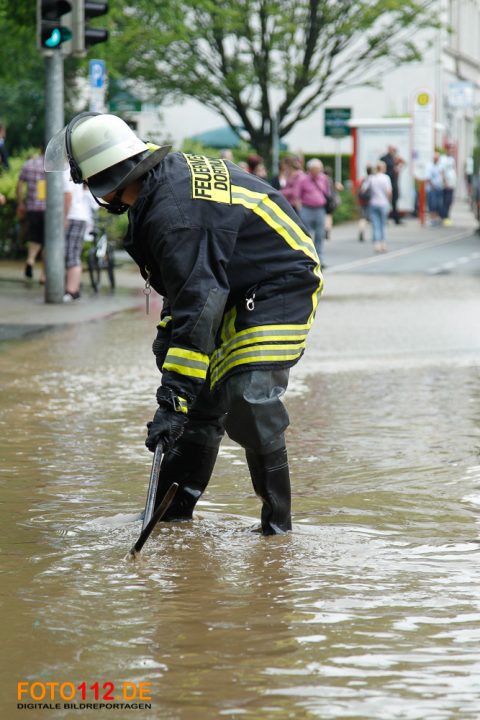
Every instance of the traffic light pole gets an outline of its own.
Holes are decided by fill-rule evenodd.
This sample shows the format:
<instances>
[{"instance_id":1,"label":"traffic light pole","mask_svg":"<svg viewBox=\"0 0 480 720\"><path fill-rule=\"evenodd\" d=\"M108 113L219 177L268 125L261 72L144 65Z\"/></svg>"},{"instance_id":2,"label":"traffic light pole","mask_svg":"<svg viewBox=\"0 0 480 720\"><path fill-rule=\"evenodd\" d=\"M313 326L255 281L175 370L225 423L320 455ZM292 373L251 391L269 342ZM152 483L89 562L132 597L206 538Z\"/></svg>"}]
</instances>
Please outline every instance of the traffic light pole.
<instances>
[{"instance_id":1,"label":"traffic light pole","mask_svg":"<svg viewBox=\"0 0 480 720\"><path fill-rule=\"evenodd\" d=\"M45 303L59 303L63 302L65 269L64 190L63 172L47 172L47 195L45 225L45 256L44 260L46 277L45 292ZM62 129L64 125L64 88L63 55L61 49L53 50L51 55L45 57L46 82L45 146L55 133Z\"/></svg>"}]
</instances>

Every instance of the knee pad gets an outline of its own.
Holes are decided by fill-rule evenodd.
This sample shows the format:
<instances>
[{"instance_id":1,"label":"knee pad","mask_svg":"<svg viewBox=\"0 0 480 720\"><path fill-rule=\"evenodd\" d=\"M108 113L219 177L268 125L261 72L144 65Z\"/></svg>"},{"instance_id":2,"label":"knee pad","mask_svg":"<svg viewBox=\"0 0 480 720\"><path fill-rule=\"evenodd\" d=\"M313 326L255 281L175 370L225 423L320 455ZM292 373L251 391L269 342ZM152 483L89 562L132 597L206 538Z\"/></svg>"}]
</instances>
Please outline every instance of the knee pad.
<instances>
[{"instance_id":1,"label":"knee pad","mask_svg":"<svg viewBox=\"0 0 480 720\"><path fill-rule=\"evenodd\" d=\"M274 450L277 440L279 448L284 442L283 434L289 423L288 413L281 399L286 389L288 382L288 370L254 370L234 375L227 381L225 390L227 395L228 411L225 424L226 430L230 438L245 448L259 452L263 452L267 446L269 451Z\"/></svg>"}]
</instances>

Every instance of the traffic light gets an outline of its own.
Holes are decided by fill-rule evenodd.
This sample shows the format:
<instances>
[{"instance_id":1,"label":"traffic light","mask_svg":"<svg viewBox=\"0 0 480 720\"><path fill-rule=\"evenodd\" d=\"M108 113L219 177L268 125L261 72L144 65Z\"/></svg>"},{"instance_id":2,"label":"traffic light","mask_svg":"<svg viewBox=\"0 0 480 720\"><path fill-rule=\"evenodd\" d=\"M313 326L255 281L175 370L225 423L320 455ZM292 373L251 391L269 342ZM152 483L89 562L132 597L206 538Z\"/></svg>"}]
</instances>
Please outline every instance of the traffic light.
<instances>
[{"instance_id":1,"label":"traffic light","mask_svg":"<svg viewBox=\"0 0 480 720\"><path fill-rule=\"evenodd\" d=\"M65 0L37 0L37 44L40 49L44 51L54 50L72 39L71 13L72 9L72 3Z\"/></svg>"},{"instance_id":2,"label":"traffic light","mask_svg":"<svg viewBox=\"0 0 480 720\"><path fill-rule=\"evenodd\" d=\"M72 20L72 30L73 34L71 48L71 53L76 56L83 56L92 45L104 42L108 40L109 31L103 28L90 27L88 24L91 19L105 15L108 11L108 2L98 2L87 0L72 0L73 9Z\"/></svg>"}]
</instances>

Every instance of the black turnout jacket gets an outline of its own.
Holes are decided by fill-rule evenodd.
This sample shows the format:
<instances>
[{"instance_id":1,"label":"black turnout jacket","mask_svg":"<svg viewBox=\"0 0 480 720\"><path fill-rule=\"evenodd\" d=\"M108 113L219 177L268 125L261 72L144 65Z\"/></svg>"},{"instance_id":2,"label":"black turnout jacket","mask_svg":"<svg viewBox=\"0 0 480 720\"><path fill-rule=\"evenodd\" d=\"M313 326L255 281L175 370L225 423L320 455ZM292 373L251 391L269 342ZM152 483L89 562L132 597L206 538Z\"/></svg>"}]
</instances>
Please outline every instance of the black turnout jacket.
<instances>
[{"instance_id":1,"label":"black turnout jacket","mask_svg":"<svg viewBox=\"0 0 480 720\"><path fill-rule=\"evenodd\" d=\"M294 210L277 190L229 161L172 152L145 179L140 196L130 209L125 248L139 266L141 274L165 300L159 327L169 335L168 351L162 366L162 384L191 403L207 378L212 388L232 373L253 368L290 367L303 355L307 333L312 324L322 284L321 270L313 242Z\"/></svg>"}]
</instances>

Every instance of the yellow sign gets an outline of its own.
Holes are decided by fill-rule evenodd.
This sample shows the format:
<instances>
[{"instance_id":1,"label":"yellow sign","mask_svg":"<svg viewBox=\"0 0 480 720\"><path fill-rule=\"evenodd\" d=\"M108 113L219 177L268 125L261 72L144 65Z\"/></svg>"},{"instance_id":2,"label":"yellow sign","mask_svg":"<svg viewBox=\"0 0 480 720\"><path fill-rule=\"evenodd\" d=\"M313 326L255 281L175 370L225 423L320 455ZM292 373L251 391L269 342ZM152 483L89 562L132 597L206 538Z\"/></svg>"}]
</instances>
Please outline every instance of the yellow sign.
<instances>
[{"instance_id":1,"label":"yellow sign","mask_svg":"<svg viewBox=\"0 0 480 720\"><path fill-rule=\"evenodd\" d=\"M46 181L47 180L44 179L37 181L36 188L37 201L45 201L46 199Z\"/></svg>"},{"instance_id":2,"label":"yellow sign","mask_svg":"<svg viewBox=\"0 0 480 720\"><path fill-rule=\"evenodd\" d=\"M424 106L428 105L430 101L430 97L429 94L425 92L421 92L417 97L417 102L420 106Z\"/></svg>"},{"instance_id":3,"label":"yellow sign","mask_svg":"<svg viewBox=\"0 0 480 720\"><path fill-rule=\"evenodd\" d=\"M188 164L192 178L192 198L213 201L227 204L231 204L231 186L229 172L223 160L210 158L200 155L183 154Z\"/></svg>"}]
</instances>

